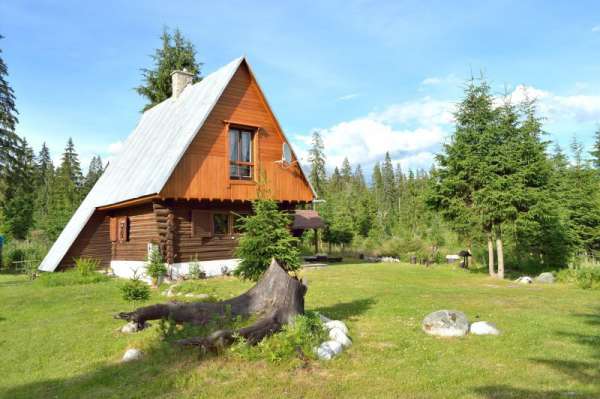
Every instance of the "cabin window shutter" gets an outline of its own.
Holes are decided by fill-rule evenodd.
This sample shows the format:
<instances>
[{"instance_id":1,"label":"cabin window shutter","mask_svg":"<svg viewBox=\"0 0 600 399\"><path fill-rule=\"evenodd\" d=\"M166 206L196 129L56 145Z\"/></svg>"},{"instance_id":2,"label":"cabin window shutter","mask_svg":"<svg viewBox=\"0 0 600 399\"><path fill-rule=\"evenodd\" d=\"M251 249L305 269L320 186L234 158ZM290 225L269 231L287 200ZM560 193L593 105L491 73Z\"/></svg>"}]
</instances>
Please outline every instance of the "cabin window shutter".
<instances>
[{"instance_id":1,"label":"cabin window shutter","mask_svg":"<svg viewBox=\"0 0 600 399\"><path fill-rule=\"evenodd\" d=\"M125 216L123 217L119 217L118 220L118 241L121 242L125 242L129 240L129 218Z\"/></svg>"},{"instance_id":2,"label":"cabin window shutter","mask_svg":"<svg viewBox=\"0 0 600 399\"><path fill-rule=\"evenodd\" d=\"M207 211L197 210L192 210L192 236L199 237L211 237L213 232L212 226L211 213Z\"/></svg>"},{"instance_id":3,"label":"cabin window shutter","mask_svg":"<svg viewBox=\"0 0 600 399\"><path fill-rule=\"evenodd\" d=\"M118 237L118 222L116 217L110 217L109 226L109 231L110 241L112 242L116 242Z\"/></svg>"}]
</instances>

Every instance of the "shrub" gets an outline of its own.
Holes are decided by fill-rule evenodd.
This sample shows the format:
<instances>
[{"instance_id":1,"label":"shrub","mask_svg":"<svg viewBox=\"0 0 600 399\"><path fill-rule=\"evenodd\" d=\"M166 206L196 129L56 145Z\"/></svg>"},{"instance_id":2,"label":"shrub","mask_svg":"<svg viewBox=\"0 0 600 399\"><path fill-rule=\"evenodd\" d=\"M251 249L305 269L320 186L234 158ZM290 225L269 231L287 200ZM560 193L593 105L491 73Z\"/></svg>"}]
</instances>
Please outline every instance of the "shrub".
<instances>
[{"instance_id":1,"label":"shrub","mask_svg":"<svg viewBox=\"0 0 600 399\"><path fill-rule=\"evenodd\" d=\"M201 267L199 262L197 261L192 261L189 265L189 277L193 279L204 279L207 277L205 272Z\"/></svg>"},{"instance_id":2,"label":"shrub","mask_svg":"<svg viewBox=\"0 0 600 399\"><path fill-rule=\"evenodd\" d=\"M559 282L578 284L579 288L588 289L600 288L600 267L594 266L586 266L582 267L563 269L557 272L556 277Z\"/></svg>"},{"instance_id":3,"label":"shrub","mask_svg":"<svg viewBox=\"0 0 600 399\"><path fill-rule=\"evenodd\" d=\"M128 281L121 286L122 298L126 301L133 303L147 301L150 297L150 290L149 286L142 281L138 279L133 279Z\"/></svg>"},{"instance_id":4,"label":"shrub","mask_svg":"<svg viewBox=\"0 0 600 399\"><path fill-rule=\"evenodd\" d=\"M157 279L167 274L167 269L161 254L158 248L154 247L150 253L147 259L147 274L153 279Z\"/></svg>"},{"instance_id":5,"label":"shrub","mask_svg":"<svg viewBox=\"0 0 600 399\"><path fill-rule=\"evenodd\" d=\"M76 258L75 261L75 266L77 271L83 276L87 276L95 272L100 266L100 262L98 259L88 258Z\"/></svg>"},{"instance_id":6,"label":"shrub","mask_svg":"<svg viewBox=\"0 0 600 399\"><path fill-rule=\"evenodd\" d=\"M300 267L298 244L298 240L292 236L288 228L291 221L289 215L279 210L276 203L272 200L260 199L253 202L253 215L242 218L242 228L244 232L239 241L239 245L236 251L236 256L242 259L234 274L245 279L256 280L260 277L270 264L272 258L276 259L282 268L288 271L294 271Z\"/></svg>"},{"instance_id":7,"label":"shrub","mask_svg":"<svg viewBox=\"0 0 600 399\"><path fill-rule=\"evenodd\" d=\"M244 340L238 339L237 343L231 347L231 351L235 354L243 358L251 360L258 359L265 359L275 363L298 356L300 354L312 359L317 357L312 349L319 346L321 342L327 339L327 332L324 328L317 313L313 312L307 312L303 315L296 316L293 323L286 325L281 332L265 339L254 347L248 346Z\"/></svg>"}]
</instances>

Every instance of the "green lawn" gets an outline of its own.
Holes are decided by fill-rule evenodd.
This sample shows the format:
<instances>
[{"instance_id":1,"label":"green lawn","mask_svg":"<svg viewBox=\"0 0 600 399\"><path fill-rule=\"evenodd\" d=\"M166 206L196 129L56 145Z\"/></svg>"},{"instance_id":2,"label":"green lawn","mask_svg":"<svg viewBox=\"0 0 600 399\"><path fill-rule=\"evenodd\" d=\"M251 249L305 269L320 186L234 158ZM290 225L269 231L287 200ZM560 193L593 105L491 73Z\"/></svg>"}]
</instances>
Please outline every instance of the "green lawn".
<instances>
[{"instance_id":1,"label":"green lawn","mask_svg":"<svg viewBox=\"0 0 600 399\"><path fill-rule=\"evenodd\" d=\"M308 367L299 367L297 362L275 364L265 361L245 361L230 355L202 358L195 351L172 348L159 340L156 326L135 335L123 335L116 331L124 322L112 319L114 313L131 308L120 299L119 281L64 287L45 287L37 282L31 283L20 276L0 275L0 396L7 398L141 398L224 397L257 398L276 397L329 398L333 397L478 398L529 398L600 397L600 293L558 284L547 286L519 286L513 283L496 281L483 275L449 268L426 268L401 264L359 264L305 270L309 285L305 307L347 322L355 345L331 362L311 362ZM462 339L439 339L425 335L419 327L425 314L444 308L463 310L473 322L476 318L495 322L504 333L498 337L469 336ZM219 278L206 281L206 288L223 299L241 292L250 286L233 278ZM142 347L148 353L144 361L122 365L119 361L126 348ZM151 302L164 300L155 293Z\"/></svg>"}]
</instances>

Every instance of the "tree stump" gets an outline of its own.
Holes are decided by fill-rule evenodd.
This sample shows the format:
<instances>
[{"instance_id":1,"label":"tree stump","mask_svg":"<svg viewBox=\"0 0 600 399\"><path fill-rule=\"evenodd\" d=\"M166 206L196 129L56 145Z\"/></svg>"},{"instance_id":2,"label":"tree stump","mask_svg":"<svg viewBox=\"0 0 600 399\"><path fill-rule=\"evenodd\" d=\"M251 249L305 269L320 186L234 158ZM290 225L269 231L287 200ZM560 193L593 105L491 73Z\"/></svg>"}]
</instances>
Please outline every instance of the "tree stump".
<instances>
[{"instance_id":1,"label":"tree stump","mask_svg":"<svg viewBox=\"0 0 600 399\"><path fill-rule=\"evenodd\" d=\"M114 317L137 323L141 330L147 320L168 319L180 324L189 323L196 325L205 325L217 317L223 318L246 317L253 315L259 315L260 319L253 324L237 331L237 335L246 339L249 344L256 344L265 337L280 331L283 325L291 322L296 315L304 314L304 297L307 291L307 286L295 277L291 276L273 259L269 267L254 287L238 297L214 303L200 302L184 303L172 302L141 307L131 312L123 312ZM209 350L217 349L233 343L235 332L231 330L218 330L205 337L194 337L176 341L181 345L188 345L199 346Z\"/></svg>"}]
</instances>

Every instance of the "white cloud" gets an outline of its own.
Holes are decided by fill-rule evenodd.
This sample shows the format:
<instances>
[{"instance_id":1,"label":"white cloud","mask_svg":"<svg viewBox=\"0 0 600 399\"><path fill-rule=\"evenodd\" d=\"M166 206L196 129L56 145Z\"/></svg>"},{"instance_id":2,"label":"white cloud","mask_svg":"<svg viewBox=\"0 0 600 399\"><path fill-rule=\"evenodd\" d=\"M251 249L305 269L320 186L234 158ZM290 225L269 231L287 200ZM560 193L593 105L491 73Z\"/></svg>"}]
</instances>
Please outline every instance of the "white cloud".
<instances>
[{"instance_id":1,"label":"white cloud","mask_svg":"<svg viewBox=\"0 0 600 399\"><path fill-rule=\"evenodd\" d=\"M123 143L120 139L119 141L109 144L108 149L108 153L111 155L115 155L121 152L123 148Z\"/></svg>"},{"instance_id":2,"label":"white cloud","mask_svg":"<svg viewBox=\"0 0 600 399\"><path fill-rule=\"evenodd\" d=\"M360 163L366 175L370 175L374 162L383 160L385 153L389 152L393 160L401 164L404 169L429 168L434 160L434 153L438 151L441 144L452 132L454 120L453 113L457 107L455 102L424 97L420 99L391 105L380 111L370 113L363 117L341 122L327 128L313 129L320 131L324 143L328 167L341 166L343 159L347 156L353 166ZM546 120L548 126L562 132L566 128L571 130L565 132L570 134L583 124L600 120L600 95L561 95L531 86L519 85L509 94L513 103L519 103L528 98L536 100L540 115ZM311 143L311 134L294 136L303 164L308 163L307 151ZM494 99L495 105L500 105L503 100L500 96Z\"/></svg>"},{"instance_id":3,"label":"white cloud","mask_svg":"<svg viewBox=\"0 0 600 399\"><path fill-rule=\"evenodd\" d=\"M454 106L453 102L434 100L428 97L421 99L392 105L379 112L373 112L364 117L342 122L328 128L318 129L323 139L328 167L340 166L346 156L354 166L359 163L363 166L365 173L370 175L370 169L375 162L382 160L386 152L390 153L393 159L405 168L428 168L434 159L432 150L438 146L449 132ZM296 135L296 141L301 149L299 153L304 163L308 162L307 150L310 145L311 135Z\"/></svg>"},{"instance_id":4,"label":"white cloud","mask_svg":"<svg viewBox=\"0 0 600 399\"><path fill-rule=\"evenodd\" d=\"M118 154L122 152L124 144L123 141L119 140L110 144L109 144L107 149L108 155L103 161L106 165L106 163L111 163L115 158Z\"/></svg>"},{"instance_id":5,"label":"white cloud","mask_svg":"<svg viewBox=\"0 0 600 399\"><path fill-rule=\"evenodd\" d=\"M513 103L519 103L523 101L527 98L536 100L541 115L552 122L572 120L574 122L594 122L600 120L600 95L585 95L581 94L573 95L558 95L551 92L538 89L532 86L518 85L509 96Z\"/></svg>"},{"instance_id":6,"label":"white cloud","mask_svg":"<svg viewBox=\"0 0 600 399\"><path fill-rule=\"evenodd\" d=\"M346 101L354 99L360 96L359 93L349 93L351 94L344 95L337 98L338 101Z\"/></svg>"},{"instance_id":7,"label":"white cloud","mask_svg":"<svg viewBox=\"0 0 600 399\"><path fill-rule=\"evenodd\" d=\"M453 74L449 74L441 77L438 76L428 77L422 80L420 84L422 86L426 86L449 85L455 85L459 83L459 79Z\"/></svg>"},{"instance_id":8,"label":"white cloud","mask_svg":"<svg viewBox=\"0 0 600 399\"><path fill-rule=\"evenodd\" d=\"M431 78L426 78L420 83L423 85L436 85L441 83L442 81L442 79L437 77L429 77Z\"/></svg>"}]
</instances>

